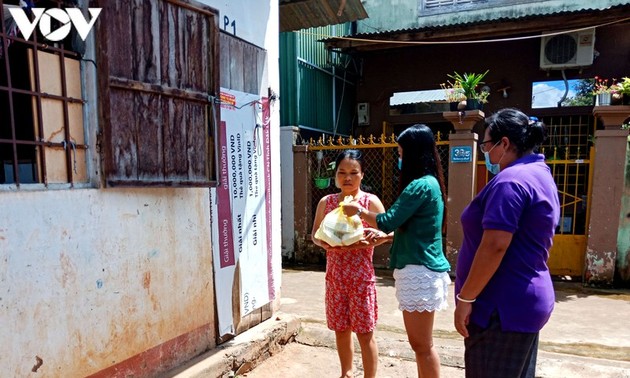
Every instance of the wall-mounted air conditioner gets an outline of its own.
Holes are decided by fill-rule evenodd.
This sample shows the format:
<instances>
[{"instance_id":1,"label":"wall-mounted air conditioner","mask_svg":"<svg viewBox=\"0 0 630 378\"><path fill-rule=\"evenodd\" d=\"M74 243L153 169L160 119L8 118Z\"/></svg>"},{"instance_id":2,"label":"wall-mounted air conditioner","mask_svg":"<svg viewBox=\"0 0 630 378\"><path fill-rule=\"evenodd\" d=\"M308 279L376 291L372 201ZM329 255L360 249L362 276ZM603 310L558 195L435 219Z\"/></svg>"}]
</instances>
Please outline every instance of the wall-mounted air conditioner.
<instances>
[{"instance_id":1,"label":"wall-mounted air conditioner","mask_svg":"<svg viewBox=\"0 0 630 378\"><path fill-rule=\"evenodd\" d=\"M571 68L587 66L592 65L594 53L595 28L587 30L549 36L545 36L541 38L540 62L540 68L545 70Z\"/></svg>"}]
</instances>

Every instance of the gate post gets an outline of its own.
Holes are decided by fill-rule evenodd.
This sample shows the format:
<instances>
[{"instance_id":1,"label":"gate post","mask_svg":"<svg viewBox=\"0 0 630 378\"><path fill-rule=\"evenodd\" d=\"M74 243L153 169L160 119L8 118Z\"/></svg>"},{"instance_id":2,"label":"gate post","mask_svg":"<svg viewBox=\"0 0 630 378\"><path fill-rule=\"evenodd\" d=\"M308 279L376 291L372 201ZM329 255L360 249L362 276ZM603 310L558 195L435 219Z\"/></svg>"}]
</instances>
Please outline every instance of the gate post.
<instances>
[{"instance_id":1,"label":"gate post","mask_svg":"<svg viewBox=\"0 0 630 378\"><path fill-rule=\"evenodd\" d=\"M308 227L309 223L313 216L311 209L311 185L308 152L308 146L302 145L293 145L293 167L294 171L293 182L294 192L286 195L292 195L294 210L294 230L295 234L294 245L294 255L295 261L301 261L302 256L298 255L305 252L307 241L307 235L310 235L311 231Z\"/></svg>"},{"instance_id":2,"label":"gate post","mask_svg":"<svg viewBox=\"0 0 630 378\"><path fill-rule=\"evenodd\" d=\"M452 123L457 133L449 135L448 208L447 206L447 215L446 257L451 265L452 271L455 271L457 256L463 240L463 232L460 222L461 215L465 207L471 202L475 195L477 162L477 147L478 135L472 131L474 126L485 118L485 114L477 109L464 112L444 112L443 117Z\"/></svg>"},{"instance_id":3,"label":"gate post","mask_svg":"<svg viewBox=\"0 0 630 378\"><path fill-rule=\"evenodd\" d=\"M613 284L617 254L617 239L620 222L621 203L624 184L625 165L628 131L620 128L624 120L630 117L630 106L596 106L593 110L594 116L599 118L604 126L604 130L595 131L596 138L593 183L589 224L588 245L585 260L584 284L609 286Z\"/></svg>"}]
</instances>

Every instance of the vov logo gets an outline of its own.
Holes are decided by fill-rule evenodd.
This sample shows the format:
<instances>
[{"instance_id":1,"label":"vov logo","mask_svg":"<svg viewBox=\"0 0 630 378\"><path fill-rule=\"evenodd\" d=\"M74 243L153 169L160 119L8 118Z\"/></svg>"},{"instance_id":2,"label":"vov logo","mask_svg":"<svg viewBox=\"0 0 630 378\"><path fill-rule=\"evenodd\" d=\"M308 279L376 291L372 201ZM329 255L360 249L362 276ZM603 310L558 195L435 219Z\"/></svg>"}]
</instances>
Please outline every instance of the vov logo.
<instances>
[{"instance_id":1,"label":"vov logo","mask_svg":"<svg viewBox=\"0 0 630 378\"><path fill-rule=\"evenodd\" d=\"M67 37L70 32L73 24L82 40L85 41L95 22L101 12L102 8L89 8L88 10L91 16L91 21L86 20L80 8L69 8L65 9L53 8L49 9L41 8L31 8L35 19L31 21L22 8L8 8L24 39L28 40L37 25L45 39L52 41L60 41ZM55 30L52 30L51 20L54 19L62 25Z\"/></svg>"}]
</instances>

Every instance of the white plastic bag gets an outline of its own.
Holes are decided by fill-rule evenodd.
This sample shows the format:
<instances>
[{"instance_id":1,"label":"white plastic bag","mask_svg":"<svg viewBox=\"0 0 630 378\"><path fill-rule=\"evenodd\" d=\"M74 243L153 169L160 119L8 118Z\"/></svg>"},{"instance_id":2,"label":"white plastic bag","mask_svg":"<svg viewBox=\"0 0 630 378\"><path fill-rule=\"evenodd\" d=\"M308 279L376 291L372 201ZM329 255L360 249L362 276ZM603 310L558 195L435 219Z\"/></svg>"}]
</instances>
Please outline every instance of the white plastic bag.
<instances>
[{"instance_id":1,"label":"white plastic bag","mask_svg":"<svg viewBox=\"0 0 630 378\"><path fill-rule=\"evenodd\" d=\"M316 238L325 242L331 246L347 246L355 243L363 238L363 225L359 215L346 216L343 211L342 206L351 202L353 198L350 196L346 196L339 206L325 216L314 236Z\"/></svg>"}]
</instances>

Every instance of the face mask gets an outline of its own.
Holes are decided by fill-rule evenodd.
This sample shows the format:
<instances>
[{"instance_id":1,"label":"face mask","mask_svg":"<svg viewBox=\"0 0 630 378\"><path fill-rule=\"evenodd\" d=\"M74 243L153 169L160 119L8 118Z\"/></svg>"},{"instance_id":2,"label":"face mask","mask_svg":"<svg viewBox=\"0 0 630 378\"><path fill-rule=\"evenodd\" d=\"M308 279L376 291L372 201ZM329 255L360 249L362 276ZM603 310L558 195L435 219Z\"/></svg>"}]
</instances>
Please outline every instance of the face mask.
<instances>
[{"instance_id":1,"label":"face mask","mask_svg":"<svg viewBox=\"0 0 630 378\"><path fill-rule=\"evenodd\" d=\"M398 160L398 169L401 170L402 170L402 160L400 157Z\"/></svg>"},{"instance_id":2,"label":"face mask","mask_svg":"<svg viewBox=\"0 0 630 378\"><path fill-rule=\"evenodd\" d=\"M497 162L497 164L492 164L490 160L489 152L484 152L485 163L487 170L491 173L495 175L499 173L500 171L500 166Z\"/></svg>"},{"instance_id":3,"label":"face mask","mask_svg":"<svg viewBox=\"0 0 630 378\"><path fill-rule=\"evenodd\" d=\"M495 164L491 163L490 157L489 155L492 150L501 142L499 141L488 151L484 152L484 156L485 162L486 167L489 172L495 175L499 173L501 168L500 167L500 163L505 154L505 150L504 152L500 159L498 163Z\"/></svg>"}]
</instances>

